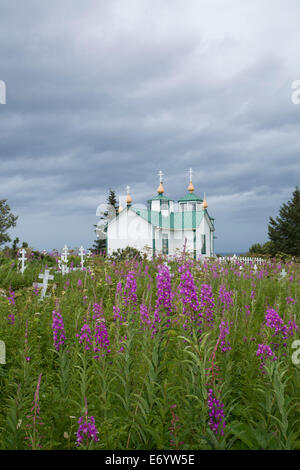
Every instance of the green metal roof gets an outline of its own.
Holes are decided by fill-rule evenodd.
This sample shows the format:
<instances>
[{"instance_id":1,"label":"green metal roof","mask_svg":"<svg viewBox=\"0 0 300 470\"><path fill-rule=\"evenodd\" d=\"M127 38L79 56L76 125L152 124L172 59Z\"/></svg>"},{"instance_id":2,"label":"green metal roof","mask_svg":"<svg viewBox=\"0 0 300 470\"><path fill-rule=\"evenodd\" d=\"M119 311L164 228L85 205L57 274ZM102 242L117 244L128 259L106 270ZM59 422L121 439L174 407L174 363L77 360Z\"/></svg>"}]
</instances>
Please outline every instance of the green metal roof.
<instances>
[{"instance_id":1,"label":"green metal roof","mask_svg":"<svg viewBox=\"0 0 300 470\"><path fill-rule=\"evenodd\" d=\"M171 201L174 201L161 194L159 194L157 195L151 199L147 200L149 201L156 200Z\"/></svg>"},{"instance_id":2,"label":"green metal roof","mask_svg":"<svg viewBox=\"0 0 300 470\"><path fill-rule=\"evenodd\" d=\"M169 216L165 216L160 213L156 211L150 211L146 209L138 209L132 208L136 213L148 222L157 227L165 229L192 229L197 228L200 224L204 215L204 211L195 211L175 212L171 212Z\"/></svg>"},{"instance_id":3,"label":"green metal roof","mask_svg":"<svg viewBox=\"0 0 300 470\"><path fill-rule=\"evenodd\" d=\"M194 201L203 202L203 199L202 199L195 194L193 193L188 193L187 195L177 201L180 202L190 202Z\"/></svg>"}]
</instances>

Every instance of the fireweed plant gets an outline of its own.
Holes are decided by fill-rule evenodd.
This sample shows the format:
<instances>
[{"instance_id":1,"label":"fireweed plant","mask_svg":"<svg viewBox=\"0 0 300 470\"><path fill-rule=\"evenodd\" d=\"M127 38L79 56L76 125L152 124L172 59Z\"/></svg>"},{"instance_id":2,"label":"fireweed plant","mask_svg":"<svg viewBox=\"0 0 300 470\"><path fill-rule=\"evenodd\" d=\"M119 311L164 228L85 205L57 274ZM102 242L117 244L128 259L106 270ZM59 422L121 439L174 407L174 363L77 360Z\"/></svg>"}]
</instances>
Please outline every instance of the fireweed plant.
<instances>
[{"instance_id":1,"label":"fireweed plant","mask_svg":"<svg viewBox=\"0 0 300 470\"><path fill-rule=\"evenodd\" d=\"M153 259L114 261L99 255L87 259L84 271L74 270L65 275L57 271L57 253L52 252L45 261L39 256L28 256L28 265L23 275L17 271L17 264L5 259L0 266L0 339L6 342L6 364L0 364L0 449L7 449L164 449L300 449L299 366L292 361L293 341L299 339L300 307L299 303L300 267L297 263L268 260L259 265L235 262L221 263L218 258L196 260L183 253L171 259L158 256ZM46 297L41 302L33 285L47 265L55 279L49 283ZM80 257L71 256L74 268L80 265ZM287 274L281 277L283 268Z\"/></svg>"}]
</instances>

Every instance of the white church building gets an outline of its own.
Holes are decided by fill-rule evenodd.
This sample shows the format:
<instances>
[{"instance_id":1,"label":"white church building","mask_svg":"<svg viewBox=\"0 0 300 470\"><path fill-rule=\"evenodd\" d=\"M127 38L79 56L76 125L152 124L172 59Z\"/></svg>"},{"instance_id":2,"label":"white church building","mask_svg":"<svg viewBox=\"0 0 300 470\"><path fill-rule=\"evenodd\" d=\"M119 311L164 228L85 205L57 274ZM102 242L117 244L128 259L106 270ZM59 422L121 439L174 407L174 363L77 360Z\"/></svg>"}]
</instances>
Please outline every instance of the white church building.
<instances>
[{"instance_id":1,"label":"white church building","mask_svg":"<svg viewBox=\"0 0 300 470\"><path fill-rule=\"evenodd\" d=\"M205 197L202 199L194 193L194 187L192 181L192 170L190 169L188 190L186 194L176 202L164 195L163 179L162 171L159 172L160 182L156 196L149 200L146 207L141 205L136 206L132 205L132 199L127 186L127 204L124 209L120 206L117 214L105 226L107 255L111 255L116 250L125 248L129 246L135 248L151 257L159 253L166 255L176 255L184 249L197 259L201 256L207 257L214 256L214 220L209 214L207 210L208 205Z\"/></svg>"}]
</instances>

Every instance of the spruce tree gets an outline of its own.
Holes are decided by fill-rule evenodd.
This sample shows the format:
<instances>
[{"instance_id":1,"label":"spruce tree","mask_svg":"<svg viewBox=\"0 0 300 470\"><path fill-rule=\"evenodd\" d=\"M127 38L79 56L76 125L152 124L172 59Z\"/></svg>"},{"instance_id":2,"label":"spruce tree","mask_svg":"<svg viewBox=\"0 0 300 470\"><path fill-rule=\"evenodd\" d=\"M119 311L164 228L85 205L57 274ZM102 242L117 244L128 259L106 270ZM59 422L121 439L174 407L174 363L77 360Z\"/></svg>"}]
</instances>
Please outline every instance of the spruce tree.
<instances>
[{"instance_id":1,"label":"spruce tree","mask_svg":"<svg viewBox=\"0 0 300 470\"><path fill-rule=\"evenodd\" d=\"M107 209L103 212L101 214L100 218L101 224L94 225L95 229L95 233L99 236L95 241L94 239L94 244L91 249L95 253L104 253L106 249L106 238L104 234L105 227L109 220L110 220L116 216L118 209L118 205L115 191L110 189L109 194L107 198Z\"/></svg>"},{"instance_id":2,"label":"spruce tree","mask_svg":"<svg viewBox=\"0 0 300 470\"><path fill-rule=\"evenodd\" d=\"M3 243L11 241L11 239L8 234L7 231L11 228L16 226L16 222L18 217L13 215L10 208L6 202L7 201L5 198L4 200L0 200L0 247Z\"/></svg>"},{"instance_id":3,"label":"spruce tree","mask_svg":"<svg viewBox=\"0 0 300 470\"><path fill-rule=\"evenodd\" d=\"M283 253L296 256L300 256L300 189L296 186L291 200L281 206L278 217L274 220L271 216L270 218L268 228L268 232L269 238L272 243L272 254Z\"/></svg>"}]
</instances>

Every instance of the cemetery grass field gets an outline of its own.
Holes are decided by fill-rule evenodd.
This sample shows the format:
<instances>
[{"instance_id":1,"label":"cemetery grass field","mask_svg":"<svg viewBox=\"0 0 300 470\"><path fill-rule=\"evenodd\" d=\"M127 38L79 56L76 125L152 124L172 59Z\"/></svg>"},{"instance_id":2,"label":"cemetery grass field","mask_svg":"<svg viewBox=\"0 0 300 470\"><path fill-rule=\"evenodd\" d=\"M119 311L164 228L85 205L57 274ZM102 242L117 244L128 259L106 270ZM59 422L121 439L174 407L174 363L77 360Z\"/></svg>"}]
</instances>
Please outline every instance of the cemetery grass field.
<instances>
[{"instance_id":1,"label":"cemetery grass field","mask_svg":"<svg viewBox=\"0 0 300 470\"><path fill-rule=\"evenodd\" d=\"M203 263L184 257L166 263L165 259L113 262L97 255L85 261L86 270L76 270L64 275L56 272L57 258L49 255L28 261L24 274L19 273L15 261L1 256L0 261L0 338L5 344L6 362L0 366L0 449L114 449L145 450L192 449L300 449L300 373L294 341L299 339L300 311L300 269L298 264L267 261L260 266L220 263L213 259ZM33 286L47 268L55 278L49 281L45 299L40 300L41 289ZM70 260L78 268L80 259L74 255Z\"/></svg>"}]
</instances>

